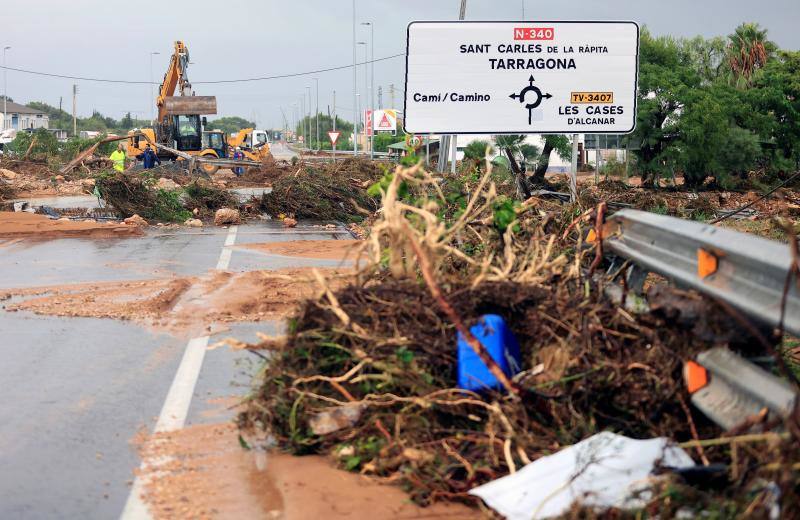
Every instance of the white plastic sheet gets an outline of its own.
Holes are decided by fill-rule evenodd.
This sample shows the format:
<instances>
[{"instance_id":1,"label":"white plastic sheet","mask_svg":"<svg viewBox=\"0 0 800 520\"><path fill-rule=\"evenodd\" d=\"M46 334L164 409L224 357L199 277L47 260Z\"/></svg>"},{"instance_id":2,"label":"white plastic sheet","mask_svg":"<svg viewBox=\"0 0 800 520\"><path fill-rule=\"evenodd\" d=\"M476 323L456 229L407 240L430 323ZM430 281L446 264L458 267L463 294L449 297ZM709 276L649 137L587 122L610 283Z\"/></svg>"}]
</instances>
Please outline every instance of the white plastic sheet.
<instances>
[{"instance_id":1,"label":"white plastic sheet","mask_svg":"<svg viewBox=\"0 0 800 520\"><path fill-rule=\"evenodd\" d=\"M470 494L480 497L489 506L510 520L523 520L547 518L565 513L575 502L601 509L610 507L629 508L643 507L651 496L647 490L655 465L677 468L691 467L695 464L688 454L665 438L637 440L607 432L602 432L549 456L538 459L517 472L473 489Z\"/></svg>"}]
</instances>

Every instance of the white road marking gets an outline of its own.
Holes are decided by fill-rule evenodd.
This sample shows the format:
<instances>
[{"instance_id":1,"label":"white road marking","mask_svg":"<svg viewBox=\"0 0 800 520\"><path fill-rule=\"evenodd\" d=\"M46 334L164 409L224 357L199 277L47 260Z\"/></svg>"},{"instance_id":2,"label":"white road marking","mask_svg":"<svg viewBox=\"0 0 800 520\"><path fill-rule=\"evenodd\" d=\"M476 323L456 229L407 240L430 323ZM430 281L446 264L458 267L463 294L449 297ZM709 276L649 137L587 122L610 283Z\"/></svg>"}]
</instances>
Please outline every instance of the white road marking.
<instances>
[{"instance_id":1,"label":"white road marking","mask_svg":"<svg viewBox=\"0 0 800 520\"><path fill-rule=\"evenodd\" d=\"M184 426L188 413L192 397L202 366L209 339L209 335L191 339L188 343L182 359L167 395L153 433L159 433L179 430ZM121 515L121 520L148 520L152 517L142 497L145 483L141 476L137 476L134 482L127 501ZM235 243L238 227L231 225L215 269L224 270L229 267L232 254L232 247ZM153 461L143 460L140 466L140 474L149 471L165 462L164 460Z\"/></svg>"}]
</instances>

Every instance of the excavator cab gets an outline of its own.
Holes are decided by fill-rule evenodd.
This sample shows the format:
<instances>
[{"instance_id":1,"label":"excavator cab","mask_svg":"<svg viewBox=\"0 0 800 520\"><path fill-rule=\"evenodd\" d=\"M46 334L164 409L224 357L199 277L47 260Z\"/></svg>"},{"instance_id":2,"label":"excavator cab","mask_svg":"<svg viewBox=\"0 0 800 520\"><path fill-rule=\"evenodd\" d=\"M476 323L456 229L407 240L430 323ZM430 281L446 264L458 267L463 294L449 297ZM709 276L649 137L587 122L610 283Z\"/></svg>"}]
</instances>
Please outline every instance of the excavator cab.
<instances>
[{"instance_id":1,"label":"excavator cab","mask_svg":"<svg viewBox=\"0 0 800 520\"><path fill-rule=\"evenodd\" d=\"M202 135L202 147L204 151L209 150L214 150L216 153L218 158L227 158L228 154L228 148L227 137L225 133L219 130L215 130L213 131L204 131Z\"/></svg>"},{"instance_id":2,"label":"excavator cab","mask_svg":"<svg viewBox=\"0 0 800 520\"><path fill-rule=\"evenodd\" d=\"M195 114L189 115L172 115L173 136L177 150L189 152L197 151L201 150L202 142L202 128L200 116Z\"/></svg>"}]
</instances>

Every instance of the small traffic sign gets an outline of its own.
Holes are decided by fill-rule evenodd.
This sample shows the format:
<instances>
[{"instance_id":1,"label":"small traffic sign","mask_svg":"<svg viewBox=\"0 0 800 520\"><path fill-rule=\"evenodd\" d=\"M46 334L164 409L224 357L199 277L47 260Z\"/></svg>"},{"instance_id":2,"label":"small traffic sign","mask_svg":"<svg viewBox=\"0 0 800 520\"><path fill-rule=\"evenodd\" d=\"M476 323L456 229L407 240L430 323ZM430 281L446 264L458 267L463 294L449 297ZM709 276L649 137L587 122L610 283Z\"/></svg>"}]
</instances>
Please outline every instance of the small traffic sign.
<instances>
[{"instance_id":1,"label":"small traffic sign","mask_svg":"<svg viewBox=\"0 0 800 520\"><path fill-rule=\"evenodd\" d=\"M341 132L329 131L328 134L330 140L332 145L335 145Z\"/></svg>"}]
</instances>

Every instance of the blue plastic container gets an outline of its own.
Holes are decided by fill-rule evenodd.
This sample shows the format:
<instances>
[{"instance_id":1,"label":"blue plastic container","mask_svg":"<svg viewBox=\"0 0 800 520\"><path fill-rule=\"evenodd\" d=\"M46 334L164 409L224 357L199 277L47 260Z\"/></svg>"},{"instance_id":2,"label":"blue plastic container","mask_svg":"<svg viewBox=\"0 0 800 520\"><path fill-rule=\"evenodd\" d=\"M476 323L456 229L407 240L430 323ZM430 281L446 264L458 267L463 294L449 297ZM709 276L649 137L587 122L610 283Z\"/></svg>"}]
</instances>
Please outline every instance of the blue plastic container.
<instances>
[{"instance_id":1,"label":"blue plastic container","mask_svg":"<svg viewBox=\"0 0 800 520\"><path fill-rule=\"evenodd\" d=\"M476 337L509 378L520 371L520 354L518 342L513 334L507 326L503 318L497 315L488 314L481 317L478 323L469 330ZM467 343L459 332L457 343L457 384L459 388L478 392L493 389L499 389L501 384Z\"/></svg>"}]
</instances>

